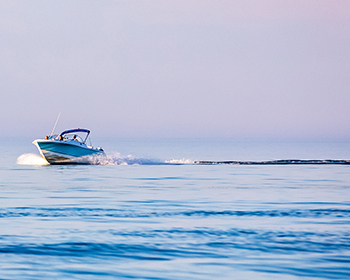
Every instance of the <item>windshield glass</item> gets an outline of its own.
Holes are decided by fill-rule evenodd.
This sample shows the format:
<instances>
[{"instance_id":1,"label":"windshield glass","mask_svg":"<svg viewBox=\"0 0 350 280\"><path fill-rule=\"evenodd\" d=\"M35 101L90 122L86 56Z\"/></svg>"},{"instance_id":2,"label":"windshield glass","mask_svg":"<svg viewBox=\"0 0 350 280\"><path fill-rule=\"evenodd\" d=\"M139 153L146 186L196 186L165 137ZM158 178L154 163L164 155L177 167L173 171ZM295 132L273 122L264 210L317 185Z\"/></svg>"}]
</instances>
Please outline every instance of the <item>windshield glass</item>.
<instances>
[{"instance_id":1,"label":"windshield glass","mask_svg":"<svg viewBox=\"0 0 350 280\"><path fill-rule=\"evenodd\" d=\"M87 133L81 132L76 132L72 133L67 133L62 135L61 134L62 138L61 140L66 141L76 141L81 143L85 143L86 137L87 137Z\"/></svg>"}]
</instances>

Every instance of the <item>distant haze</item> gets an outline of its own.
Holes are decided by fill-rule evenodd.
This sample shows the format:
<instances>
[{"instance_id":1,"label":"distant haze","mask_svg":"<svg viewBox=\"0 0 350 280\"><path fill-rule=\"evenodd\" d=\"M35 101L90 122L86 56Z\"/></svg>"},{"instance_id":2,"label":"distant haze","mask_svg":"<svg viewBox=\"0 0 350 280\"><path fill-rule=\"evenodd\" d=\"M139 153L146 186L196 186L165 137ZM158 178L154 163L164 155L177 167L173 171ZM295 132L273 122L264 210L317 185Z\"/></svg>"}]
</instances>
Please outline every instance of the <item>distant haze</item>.
<instances>
[{"instance_id":1,"label":"distant haze","mask_svg":"<svg viewBox=\"0 0 350 280\"><path fill-rule=\"evenodd\" d=\"M250 0L232 1L182 0L68 1L28 1L2 0L0 4L0 124L1 136L18 136L24 134L37 137L50 133L59 112L63 112L57 130L76 127L90 128L94 135L121 137L217 137L350 138L350 0Z\"/></svg>"}]
</instances>

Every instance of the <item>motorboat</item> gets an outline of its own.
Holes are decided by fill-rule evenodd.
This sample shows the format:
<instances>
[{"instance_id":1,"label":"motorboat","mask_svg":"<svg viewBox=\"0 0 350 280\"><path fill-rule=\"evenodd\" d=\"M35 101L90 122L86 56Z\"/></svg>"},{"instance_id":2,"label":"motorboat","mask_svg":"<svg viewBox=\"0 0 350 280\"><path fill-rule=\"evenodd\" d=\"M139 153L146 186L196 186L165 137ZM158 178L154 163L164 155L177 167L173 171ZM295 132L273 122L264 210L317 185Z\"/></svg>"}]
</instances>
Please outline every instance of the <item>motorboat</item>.
<instances>
[{"instance_id":1,"label":"motorboat","mask_svg":"<svg viewBox=\"0 0 350 280\"><path fill-rule=\"evenodd\" d=\"M91 130L78 128L76 129L72 129L66 130L58 134L47 136L43 139L38 139L33 141L33 143L38 149L42 157L50 164L72 164L87 163L83 160L92 156L97 156L104 155L104 151L101 147L93 148L90 141L90 145L87 144L87 140L89 139L90 131Z\"/></svg>"}]
</instances>

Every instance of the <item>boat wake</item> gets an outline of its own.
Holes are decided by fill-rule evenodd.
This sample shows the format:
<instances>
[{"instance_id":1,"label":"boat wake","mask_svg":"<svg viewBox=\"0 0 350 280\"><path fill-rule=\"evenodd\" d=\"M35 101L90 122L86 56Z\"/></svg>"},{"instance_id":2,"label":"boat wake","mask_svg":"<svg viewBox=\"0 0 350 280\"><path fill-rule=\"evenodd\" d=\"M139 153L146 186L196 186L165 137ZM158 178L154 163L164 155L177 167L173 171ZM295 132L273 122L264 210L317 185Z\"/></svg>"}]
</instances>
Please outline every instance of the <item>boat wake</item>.
<instances>
[{"instance_id":1,"label":"boat wake","mask_svg":"<svg viewBox=\"0 0 350 280\"><path fill-rule=\"evenodd\" d=\"M105 155L95 155L91 156L83 157L75 161L79 164L102 165L175 165L190 164L194 164L194 161L187 159L179 159L165 160L165 161L149 158L137 158L131 155L125 156L120 155L122 154L116 153Z\"/></svg>"},{"instance_id":2,"label":"boat wake","mask_svg":"<svg viewBox=\"0 0 350 280\"><path fill-rule=\"evenodd\" d=\"M114 153L106 155L96 155L81 157L77 159L63 162L59 164L103 165L184 165L188 164L193 165L303 165L314 165L327 164L348 165L350 164L350 160L334 160L330 159L324 160L307 160L293 159L283 160L261 161L194 161L187 158L167 160L164 161L150 158L137 158L131 155L123 156L119 153ZM39 155L31 153L25 153L17 158L17 164L22 165L48 165L49 163Z\"/></svg>"},{"instance_id":3,"label":"boat wake","mask_svg":"<svg viewBox=\"0 0 350 280\"><path fill-rule=\"evenodd\" d=\"M77 164L100 165L159 165L164 164L166 163L159 160L143 158L137 158L131 155L123 156L121 154L117 153L111 153L113 154L101 155L94 155L82 157L78 159L77 159L73 162Z\"/></svg>"},{"instance_id":4,"label":"boat wake","mask_svg":"<svg viewBox=\"0 0 350 280\"><path fill-rule=\"evenodd\" d=\"M81 157L73 160L67 160L58 164L61 165L122 165L175 165L190 164L194 164L193 160L182 158L184 159L178 159L166 160L164 161L155 159L147 158L137 158L131 155L123 156L119 153L113 153L106 155L94 155ZM17 158L17 164L22 165L48 165L49 163L39 155L31 153L23 154Z\"/></svg>"}]
</instances>

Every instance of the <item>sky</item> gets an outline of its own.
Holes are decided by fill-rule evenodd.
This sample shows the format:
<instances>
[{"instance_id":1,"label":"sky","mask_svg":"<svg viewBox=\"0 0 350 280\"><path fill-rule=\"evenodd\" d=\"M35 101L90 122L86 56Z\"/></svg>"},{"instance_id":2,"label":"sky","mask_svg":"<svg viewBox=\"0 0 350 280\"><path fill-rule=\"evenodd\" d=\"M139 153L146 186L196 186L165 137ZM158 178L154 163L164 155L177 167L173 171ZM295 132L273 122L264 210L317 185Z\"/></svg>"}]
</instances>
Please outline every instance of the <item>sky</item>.
<instances>
[{"instance_id":1,"label":"sky","mask_svg":"<svg viewBox=\"0 0 350 280\"><path fill-rule=\"evenodd\" d=\"M50 133L59 113L61 117L56 131L77 127L90 128L95 135L110 137L172 137L176 138L195 137L308 139L313 138L338 139L350 139L350 1L346 0L175 0L84 0L36 1L0 0L0 136L20 136L24 134L37 138Z\"/></svg>"}]
</instances>

